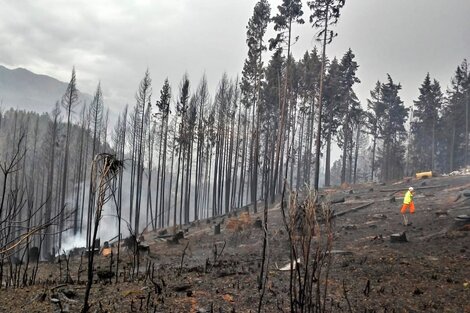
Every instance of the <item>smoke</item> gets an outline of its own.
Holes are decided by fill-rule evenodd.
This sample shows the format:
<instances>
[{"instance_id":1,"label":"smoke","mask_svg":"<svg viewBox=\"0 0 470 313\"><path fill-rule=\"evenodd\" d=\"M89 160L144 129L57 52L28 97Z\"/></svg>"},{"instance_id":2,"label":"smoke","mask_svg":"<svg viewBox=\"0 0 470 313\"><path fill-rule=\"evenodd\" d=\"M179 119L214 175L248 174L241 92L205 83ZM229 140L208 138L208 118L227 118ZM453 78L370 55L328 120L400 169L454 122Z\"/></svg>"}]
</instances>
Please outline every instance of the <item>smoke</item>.
<instances>
[{"instance_id":1,"label":"smoke","mask_svg":"<svg viewBox=\"0 0 470 313\"><path fill-rule=\"evenodd\" d=\"M102 245L105 241L115 241L118 237L119 230L118 223L119 221L114 197L111 196L108 202L104 204L101 218L97 235ZM86 247L86 233L89 197L88 192L89 180L80 184L80 189L86 191L84 203L83 224L81 234L74 235L72 229L65 232L62 239L61 250L61 254L65 249L66 253L74 248ZM130 220L130 195L129 197L131 171L124 167L122 193L122 206L121 239L130 236L130 233L128 225ZM147 191L146 184L143 184L142 193L141 216L139 226L141 232L147 225L147 201L146 203ZM69 206L73 205L75 202L70 194L67 202ZM156 186L156 181L152 181L152 187ZM78 212L78 219L80 219L82 212ZM68 227L72 227L73 221L70 221ZM131 226L133 231L134 224L134 220ZM81 197L79 208L81 209ZM93 213L93 224L95 212ZM133 202L135 206L135 197ZM80 221L77 222L80 226ZM94 227L92 223L92 229Z\"/></svg>"},{"instance_id":2,"label":"smoke","mask_svg":"<svg viewBox=\"0 0 470 313\"><path fill-rule=\"evenodd\" d=\"M67 234L63 240L63 241L60 253L66 252L64 253L67 254L72 250L75 248L81 248L86 246L86 240L85 235L81 235L79 234L75 235L71 234Z\"/></svg>"},{"instance_id":3,"label":"smoke","mask_svg":"<svg viewBox=\"0 0 470 313\"><path fill-rule=\"evenodd\" d=\"M101 244L106 241L113 242L118 239L119 231L118 223L119 221L114 197L111 196L108 202L104 204L97 236L100 240ZM131 173L130 166L126 166L123 171L121 229L121 239L130 236L129 226L134 233L134 218L130 218L130 205ZM147 203L148 189L146 180L148 176L144 175L144 182L142 185L142 193L140 213L139 233L145 229L151 228L150 224L152 219L161 217L155 215L155 195L157 183L157 176L154 169L152 177L151 192L151 207L147 216ZM82 247L86 246L86 236L88 201L88 193L86 191L84 205L82 234L74 236L71 229L62 237L62 246L70 250L74 247ZM174 189L170 195L169 178L171 174L167 171L167 178L165 184L165 218L169 217L170 224L174 223L173 219L174 213ZM200 213L200 217L208 216L212 215L212 211L208 208L204 208ZM88 191L89 181L81 183L81 190ZM132 215L135 216L135 208L136 196L134 193ZM194 220L194 210L190 210L189 221ZM190 200L190 208L194 208L194 195ZM208 197L212 200L212 190L211 188ZM171 202L171 209L167 208L169 199ZM177 212L177 222L179 222L179 210ZM69 205L75 202L71 199L69 199ZM80 218L82 212L79 212L78 218ZM194 176L192 183L194 184ZM178 202L178 210L180 205ZM177 181L174 178L173 182Z\"/></svg>"}]
</instances>

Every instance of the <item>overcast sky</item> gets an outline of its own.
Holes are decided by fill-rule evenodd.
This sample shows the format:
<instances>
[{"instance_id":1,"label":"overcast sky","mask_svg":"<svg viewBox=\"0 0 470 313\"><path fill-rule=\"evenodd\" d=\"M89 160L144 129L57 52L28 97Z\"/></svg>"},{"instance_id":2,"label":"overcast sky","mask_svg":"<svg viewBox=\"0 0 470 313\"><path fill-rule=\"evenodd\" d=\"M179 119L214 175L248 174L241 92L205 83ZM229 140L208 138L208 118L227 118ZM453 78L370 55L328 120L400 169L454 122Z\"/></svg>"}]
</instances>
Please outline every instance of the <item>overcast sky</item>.
<instances>
[{"instance_id":1,"label":"overcast sky","mask_svg":"<svg viewBox=\"0 0 470 313\"><path fill-rule=\"evenodd\" d=\"M10 68L23 67L36 73L49 75L63 81L69 81L72 65L76 67L79 89L91 94L101 80L106 104L113 106L112 111L119 112L127 102L133 106L135 92L147 66L152 76L155 99L165 77L169 78L174 89L186 70L194 87L204 72L208 76L212 96L219 79L224 71L234 77L240 72L246 55L245 28L256 0L80 0L0 0L0 63ZM355 54L359 65L358 77L363 81L355 89L363 105L376 81L386 79L386 73L390 73L393 79L403 85L402 98L408 106L417 96L419 87L428 71L446 87L456 68L464 58L470 59L470 0L347 0L336 30L339 35L327 49L328 57L341 56L350 47ZM306 49L312 49L316 43L313 38L314 32L307 23L293 31L301 38L294 48L294 56L299 59ZM280 1L271 0L273 14L277 13L277 6Z\"/></svg>"}]
</instances>

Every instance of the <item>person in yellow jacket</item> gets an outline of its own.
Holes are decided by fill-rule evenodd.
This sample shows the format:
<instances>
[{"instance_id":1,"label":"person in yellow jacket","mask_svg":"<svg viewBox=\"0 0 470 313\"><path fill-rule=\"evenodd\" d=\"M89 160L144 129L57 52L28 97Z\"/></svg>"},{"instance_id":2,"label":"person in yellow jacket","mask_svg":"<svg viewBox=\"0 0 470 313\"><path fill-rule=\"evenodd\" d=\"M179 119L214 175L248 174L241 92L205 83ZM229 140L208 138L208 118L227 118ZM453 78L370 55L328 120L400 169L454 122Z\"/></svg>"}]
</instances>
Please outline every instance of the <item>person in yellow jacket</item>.
<instances>
[{"instance_id":1,"label":"person in yellow jacket","mask_svg":"<svg viewBox=\"0 0 470 313\"><path fill-rule=\"evenodd\" d=\"M401 209L401 213L403 217L405 226L409 225L408 218L406 214L407 209L409 208L410 214L414 214L415 210L414 201L413 202L414 188L409 186L408 190L405 195L402 208Z\"/></svg>"}]
</instances>

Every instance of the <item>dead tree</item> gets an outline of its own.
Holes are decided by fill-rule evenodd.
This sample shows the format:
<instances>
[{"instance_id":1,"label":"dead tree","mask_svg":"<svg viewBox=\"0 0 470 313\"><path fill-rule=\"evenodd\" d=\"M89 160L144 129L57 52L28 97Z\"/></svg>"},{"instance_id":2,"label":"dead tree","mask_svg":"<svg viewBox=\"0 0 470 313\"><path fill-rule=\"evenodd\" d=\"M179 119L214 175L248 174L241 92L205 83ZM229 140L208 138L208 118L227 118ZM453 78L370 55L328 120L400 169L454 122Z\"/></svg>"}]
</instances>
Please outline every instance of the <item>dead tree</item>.
<instances>
[{"instance_id":1,"label":"dead tree","mask_svg":"<svg viewBox=\"0 0 470 313\"><path fill-rule=\"evenodd\" d=\"M69 146L71 134L71 118L72 112L78 100L78 91L76 85L75 67L72 70L72 76L66 91L62 99L62 106L64 107L67 118L67 123L65 143L62 177L60 203L60 207L65 207L66 202L65 202L67 187L67 182L69 155ZM64 225L64 221L65 220L61 219L59 227L62 232ZM61 232L59 234L59 252L62 242Z\"/></svg>"},{"instance_id":2,"label":"dead tree","mask_svg":"<svg viewBox=\"0 0 470 313\"><path fill-rule=\"evenodd\" d=\"M316 192L309 192L305 199L299 201L299 194L292 192L289 198L289 212L284 212L288 201L282 201L281 208L284 222L288 235L291 248L290 259L290 287L289 289L291 312L326 312L326 306L329 283L329 271L332 259L333 232L332 227L332 212L328 203L319 203Z\"/></svg>"},{"instance_id":3,"label":"dead tree","mask_svg":"<svg viewBox=\"0 0 470 313\"><path fill-rule=\"evenodd\" d=\"M96 155L93 161L91 171L91 180L92 186L91 190L94 195L97 195L96 202L94 226L90 248L88 256L88 279L85 294L84 303L81 313L87 313L90 307L88 303L91 288L93 280L93 266L95 243L104 204L111 198L108 194L112 181L121 170L123 166L123 162L119 160L113 155L106 153L102 153L97 155Z\"/></svg>"}]
</instances>

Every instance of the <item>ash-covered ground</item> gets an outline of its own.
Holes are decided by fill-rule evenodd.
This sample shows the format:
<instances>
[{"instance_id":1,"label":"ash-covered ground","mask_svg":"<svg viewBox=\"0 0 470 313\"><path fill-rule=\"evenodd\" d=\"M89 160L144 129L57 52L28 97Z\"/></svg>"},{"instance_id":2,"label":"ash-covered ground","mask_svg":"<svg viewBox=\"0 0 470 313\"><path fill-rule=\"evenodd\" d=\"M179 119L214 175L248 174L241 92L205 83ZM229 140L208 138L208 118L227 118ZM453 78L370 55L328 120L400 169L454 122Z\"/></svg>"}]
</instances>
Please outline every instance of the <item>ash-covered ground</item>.
<instances>
[{"instance_id":1,"label":"ash-covered ground","mask_svg":"<svg viewBox=\"0 0 470 313\"><path fill-rule=\"evenodd\" d=\"M470 175L405 181L386 185L369 184L334 188L322 191L334 204L332 259L327 265L329 272L325 312L470 312L470 223L456 222L456 217L470 214ZM170 244L161 231L144 233L144 241L150 251L141 253L139 278L131 276L132 252L122 249L120 271L117 284L114 276L110 283L96 279L91 295L91 312L257 312L260 295L258 284L262 258L263 230L259 225L263 208L261 203L257 214L253 213L252 208L238 210L225 216L199 221L185 227L184 238ZM65 283L66 262L40 263L37 285L13 289L0 288L0 312L79 312L83 301L86 271L79 271L80 256L70 258L70 281ZM290 246L279 200L269 208L268 223L268 278L261 312L291 312L289 291L291 272L279 270L290 262ZM415 200L416 212L410 219L412 224L404 227L400 209L403 195L409 185L416 189ZM98 256L95 263L97 272L115 268L115 253L114 258ZM391 242L390 235L405 233L407 242ZM214 235L215 225L221 225L220 234ZM86 260L82 259L81 269L86 268Z\"/></svg>"}]
</instances>

